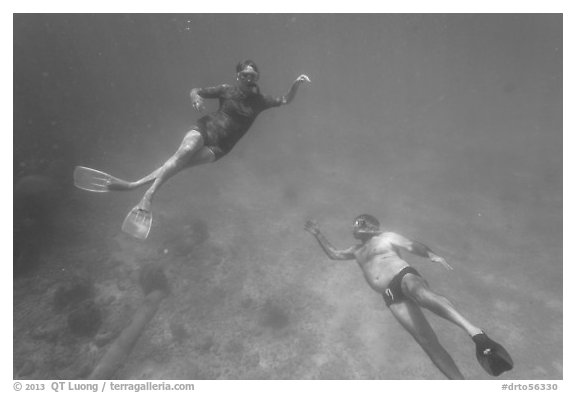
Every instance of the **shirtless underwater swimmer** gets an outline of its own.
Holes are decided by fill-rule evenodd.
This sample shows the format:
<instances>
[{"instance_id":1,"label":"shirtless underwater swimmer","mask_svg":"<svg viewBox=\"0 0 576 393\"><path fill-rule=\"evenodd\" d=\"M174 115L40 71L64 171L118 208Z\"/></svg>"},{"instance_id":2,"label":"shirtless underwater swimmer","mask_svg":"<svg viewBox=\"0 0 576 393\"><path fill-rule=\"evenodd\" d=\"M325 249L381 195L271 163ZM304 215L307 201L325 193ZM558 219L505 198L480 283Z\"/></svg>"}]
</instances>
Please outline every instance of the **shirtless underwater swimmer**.
<instances>
[{"instance_id":1,"label":"shirtless underwater swimmer","mask_svg":"<svg viewBox=\"0 0 576 393\"><path fill-rule=\"evenodd\" d=\"M426 245L408 239L396 233L381 231L379 221L371 215L363 214L354 219L353 236L362 243L343 250L338 250L331 245L321 232L317 223L311 220L306 222L305 229L313 235L329 258L336 260L356 260L371 288L382 295L386 304L396 319L414 338L441 372L449 379L465 379L452 358L440 343L435 333L422 312L421 308L427 309L463 329L472 339L476 346L476 357L480 364L490 375L497 376L513 368L513 362L507 351L499 344L490 339L483 331L464 318L445 297L439 295L430 289L428 283L417 271L401 258L400 250L405 250L421 257L427 258L451 270L451 266L441 257L432 252Z\"/></svg>"}]
</instances>

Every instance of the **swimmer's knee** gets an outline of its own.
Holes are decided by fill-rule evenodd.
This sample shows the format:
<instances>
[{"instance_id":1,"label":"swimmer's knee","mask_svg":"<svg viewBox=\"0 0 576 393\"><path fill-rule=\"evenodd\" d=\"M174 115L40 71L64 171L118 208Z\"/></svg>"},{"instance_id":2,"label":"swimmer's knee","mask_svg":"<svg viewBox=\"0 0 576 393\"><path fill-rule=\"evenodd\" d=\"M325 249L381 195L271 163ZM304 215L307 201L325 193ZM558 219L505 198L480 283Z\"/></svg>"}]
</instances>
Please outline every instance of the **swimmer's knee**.
<instances>
[{"instance_id":1,"label":"swimmer's knee","mask_svg":"<svg viewBox=\"0 0 576 393\"><path fill-rule=\"evenodd\" d=\"M436 309L439 307L444 308L448 307L452 307L452 305L448 299L443 296L438 294L427 288L422 288L414 292L412 296L414 301L421 306L430 309Z\"/></svg>"},{"instance_id":2,"label":"swimmer's knee","mask_svg":"<svg viewBox=\"0 0 576 393\"><path fill-rule=\"evenodd\" d=\"M197 129L195 129L193 128L187 132L184 138L185 140L190 139L199 139L203 140L203 137L201 132Z\"/></svg>"},{"instance_id":3,"label":"swimmer's knee","mask_svg":"<svg viewBox=\"0 0 576 393\"><path fill-rule=\"evenodd\" d=\"M405 295L418 304L422 305L421 304L428 299L432 291L430 290L426 280L419 276L414 275L410 275L405 277L401 284L401 288Z\"/></svg>"},{"instance_id":4,"label":"swimmer's knee","mask_svg":"<svg viewBox=\"0 0 576 393\"><path fill-rule=\"evenodd\" d=\"M190 130L186 135L179 149L180 153L186 154L191 153L198 151L198 149L204 145L204 139L202 135L196 130Z\"/></svg>"},{"instance_id":5,"label":"swimmer's knee","mask_svg":"<svg viewBox=\"0 0 576 393\"><path fill-rule=\"evenodd\" d=\"M432 300L435 295L430 289L423 285L417 285L409 288L407 292L407 296L417 303L419 305L424 306Z\"/></svg>"},{"instance_id":6,"label":"swimmer's knee","mask_svg":"<svg viewBox=\"0 0 576 393\"><path fill-rule=\"evenodd\" d=\"M186 143L182 145L179 150L179 155L182 156L188 156L192 154L195 150L198 150L195 148L195 144L191 143Z\"/></svg>"}]
</instances>

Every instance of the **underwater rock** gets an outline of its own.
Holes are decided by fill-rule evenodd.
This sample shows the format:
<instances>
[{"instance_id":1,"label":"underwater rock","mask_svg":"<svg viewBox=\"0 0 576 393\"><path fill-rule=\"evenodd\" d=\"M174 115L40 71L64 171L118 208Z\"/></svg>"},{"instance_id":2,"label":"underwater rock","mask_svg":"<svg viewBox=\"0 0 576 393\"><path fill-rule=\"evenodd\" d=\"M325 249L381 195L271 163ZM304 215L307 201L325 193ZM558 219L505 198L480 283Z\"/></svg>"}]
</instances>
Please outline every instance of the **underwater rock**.
<instances>
[{"instance_id":1,"label":"underwater rock","mask_svg":"<svg viewBox=\"0 0 576 393\"><path fill-rule=\"evenodd\" d=\"M169 293L169 286L168 281L161 267L156 265L147 265L142 268L139 273L139 283L145 295L147 295L156 290L161 291L165 293Z\"/></svg>"},{"instance_id":2,"label":"underwater rock","mask_svg":"<svg viewBox=\"0 0 576 393\"><path fill-rule=\"evenodd\" d=\"M102 323L102 314L98 306L91 300L86 300L70 313L67 320L69 329L75 336L84 337L92 336L96 334Z\"/></svg>"},{"instance_id":3,"label":"underwater rock","mask_svg":"<svg viewBox=\"0 0 576 393\"><path fill-rule=\"evenodd\" d=\"M53 304L56 310L60 311L68 308L72 308L84 301L93 298L95 293L94 285L90 280L80 277L73 277L66 282L60 285L55 291L53 299Z\"/></svg>"},{"instance_id":4,"label":"underwater rock","mask_svg":"<svg viewBox=\"0 0 576 393\"><path fill-rule=\"evenodd\" d=\"M149 321L153 318L166 294L164 291L154 290L147 295L139 309L135 313L130 323L120 334L110 346L105 354L100 360L88 378L89 379L109 379L116 373L123 361L128 357L136 342L146 327Z\"/></svg>"}]
</instances>

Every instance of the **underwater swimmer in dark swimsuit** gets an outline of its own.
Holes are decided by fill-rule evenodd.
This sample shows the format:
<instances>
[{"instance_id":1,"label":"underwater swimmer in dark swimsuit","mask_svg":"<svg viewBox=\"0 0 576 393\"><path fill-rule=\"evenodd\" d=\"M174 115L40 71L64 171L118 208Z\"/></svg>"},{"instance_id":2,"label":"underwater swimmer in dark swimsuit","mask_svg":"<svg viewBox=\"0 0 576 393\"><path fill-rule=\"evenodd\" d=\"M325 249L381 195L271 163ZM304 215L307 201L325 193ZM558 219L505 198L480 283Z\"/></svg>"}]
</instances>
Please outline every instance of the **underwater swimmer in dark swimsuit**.
<instances>
[{"instance_id":1,"label":"underwater swimmer in dark swimsuit","mask_svg":"<svg viewBox=\"0 0 576 393\"><path fill-rule=\"evenodd\" d=\"M190 94L193 108L199 111L204 111L204 99L219 98L219 107L217 111L204 116L198 120L196 126L186 134L178 150L158 169L139 180L132 182L119 179L105 173L87 167L76 167L74 173L75 185L82 189L95 192L103 192L125 190L131 190L147 184L152 183L140 201L129 213L125 219L122 228L126 232L138 238L144 239L148 236L152 222L151 201L159 187L174 175L186 168L213 162L227 154L252 125L258 114L267 109L290 103L294 98L300 84L311 81L305 74L296 78L287 94L278 98L261 94L258 84L259 74L258 68L253 61L247 60L236 65L237 81L235 85L224 84L214 87L192 89Z\"/></svg>"}]
</instances>

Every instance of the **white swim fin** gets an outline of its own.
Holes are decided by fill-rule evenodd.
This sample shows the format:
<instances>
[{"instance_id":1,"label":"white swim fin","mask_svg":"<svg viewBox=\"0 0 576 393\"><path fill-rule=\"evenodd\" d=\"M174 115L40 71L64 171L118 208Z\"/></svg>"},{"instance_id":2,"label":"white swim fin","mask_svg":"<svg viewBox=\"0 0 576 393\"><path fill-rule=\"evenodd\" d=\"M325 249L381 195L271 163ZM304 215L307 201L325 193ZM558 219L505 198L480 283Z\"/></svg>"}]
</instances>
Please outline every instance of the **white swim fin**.
<instances>
[{"instance_id":1,"label":"white swim fin","mask_svg":"<svg viewBox=\"0 0 576 393\"><path fill-rule=\"evenodd\" d=\"M129 182L122 180L103 172L93 169L80 166L75 167L73 175L74 179L74 185L79 188L87 191L96 192L106 192L111 191L110 185L116 185Z\"/></svg>"},{"instance_id":2,"label":"white swim fin","mask_svg":"<svg viewBox=\"0 0 576 393\"><path fill-rule=\"evenodd\" d=\"M145 240L148 236L151 228L152 222L152 216L151 212L141 209L138 205L129 212L124 221L122 225L122 230L130 235L139 239Z\"/></svg>"}]
</instances>

